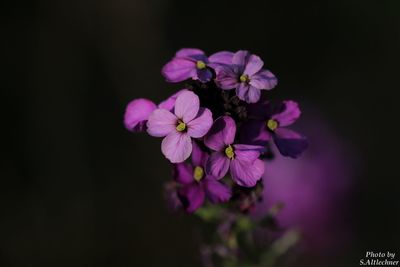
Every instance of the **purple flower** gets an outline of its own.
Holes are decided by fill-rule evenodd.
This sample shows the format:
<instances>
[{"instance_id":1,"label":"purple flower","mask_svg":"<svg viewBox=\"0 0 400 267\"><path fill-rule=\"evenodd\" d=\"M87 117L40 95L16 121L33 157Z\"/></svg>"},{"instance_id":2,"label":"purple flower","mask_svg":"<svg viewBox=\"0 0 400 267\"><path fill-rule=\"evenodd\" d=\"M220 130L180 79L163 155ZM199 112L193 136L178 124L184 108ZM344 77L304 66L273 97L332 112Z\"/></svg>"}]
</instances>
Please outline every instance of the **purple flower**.
<instances>
[{"instance_id":1,"label":"purple flower","mask_svg":"<svg viewBox=\"0 0 400 267\"><path fill-rule=\"evenodd\" d=\"M179 163L174 165L174 176L176 181L183 186L178 191L178 195L181 200L184 207L187 212L192 213L202 206L206 196L212 203L218 203L228 201L231 196L231 191L229 187L218 181L213 176L205 174L204 167L209 155L200 148L196 142L193 142L192 164L184 163Z\"/></svg>"},{"instance_id":2,"label":"purple flower","mask_svg":"<svg viewBox=\"0 0 400 267\"><path fill-rule=\"evenodd\" d=\"M160 137L164 137L161 148L164 155L173 163L178 163L182 162L188 158L192 151L192 142L191 138L201 138L207 133L211 126L213 121L211 111L206 108L200 108L199 97L192 92L188 91L180 94L176 100L173 113L165 109L156 109L149 116L147 124L147 131L151 136Z\"/></svg>"},{"instance_id":3,"label":"purple flower","mask_svg":"<svg viewBox=\"0 0 400 267\"><path fill-rule=\"evenodd\" d=\"M124 124L126 128L130 131L135 132L141 132L146 130L146 125L149 115L157 108L156 104L150 100L142 98L132 100L127 106L124 116ZM182 89L167 99L161 102L157 107L160 108L166 109L172 111L174 107L176 99L182 92L189 91L186 89Z\"/></svg>"},{"instance_id":4,"label":"purple flower","mask_svg":"<svg viewBox=\"0 0 400 267\"><path fill-rule=\"evenodd\" d=\"M162 70L162 74L168 82L180 82L190 78L194 80L199 80L202 82L207 82L211 80L213 74L210 68L214 68L218 64L228 64L232 59L233 53L225 51L219 52L214 54L208 58L203 51L198 49L192 48L185 48L180 50L176 53L174 58L164 66Z\"/></svg>"},{"instance_id":5,"label":"purple flower","mask_svg":"<svg viewBox=\"0 0 400 267\"><path fill-rule=\"evenodd\" d=\"M308 144L307 139L298 133L285 127L294 123L300 116L301 112L296 102L289 100L274 105L272 102L266 102L249 106L248 111L250 116L258 119L254 120L251 120L243 124L240 138L242 142L254 145L266 145L272 138L278 149L282 155L294 158L296 158L307 148Z\"/></svg>"},{"instance_id":6,"label":"purple flower","mask_svg":"<svg viewBox=\"0 0 400 267\"><path fill-rule=\"evenodd\" d=\"M249 103L255 103L260 99L261 91L259 90L269 90L274 88L277 84L277 78L269 71L265 69L262 69L264 62L257 56L251 54L247 51L240 50L233 55L231 65L220 65L216 71L217 73L216 82L218 86L225 90L236 89L236 93L239 98Z\"/></svg>"},{"instance_id":7,"label":"purple flower","mask_svg":"<svg viewBox=\"0 0 400 267\"><path fill-rule=\"evenodd\" d=\"M204 140L205 145L209 148L215 151L210 157L206 165L206 171L219 179L226 175L229 168L233 180L240 186L249 187L254 186L261 177L264 172L264 164L259 158L259 157L264 147L250 145L238 144L233 144L236 132L236 125L233 119L228 116L223 116L216 120Z\"/></svg>"}]
</instances>

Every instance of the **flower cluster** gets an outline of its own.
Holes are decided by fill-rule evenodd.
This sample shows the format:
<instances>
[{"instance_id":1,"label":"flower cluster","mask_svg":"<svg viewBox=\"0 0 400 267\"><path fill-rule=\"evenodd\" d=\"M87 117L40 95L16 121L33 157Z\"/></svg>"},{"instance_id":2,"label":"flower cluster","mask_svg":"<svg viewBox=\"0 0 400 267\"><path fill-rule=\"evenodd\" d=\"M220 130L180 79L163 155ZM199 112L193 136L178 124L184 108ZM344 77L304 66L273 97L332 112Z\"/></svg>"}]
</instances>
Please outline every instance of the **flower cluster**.
<instances>
[{"instance_id":1,"label":"flower cluster","mask_svg":"<svg viewBox=\"0 0 400 267\"><path fill-rule=\"evenodd\" d=\"M203 205L206 199L212 203L219 203L238 198L235 192L256 189L265 171L265 163L263 159L268 156L272 140L282 155L294 158L298 157L307 146L307 140L301 135L287 128L299 118L300 110L297 103L291 100L274 102L261 95L263 90L272 90L277 84L277 79L273 73L263 68L264 64L260 57L242 50L235 53L227 51L218 52L208 57L204 52L198 49L186 48L178 51L173 59L162 68L162 74L169 83L185 82L185 87L158 105L147 99L135 99L127 105L124 121L126 128L133 132L147 131L149 135L163 138L161 145L162 154L173 164L174 185L168 187L175 206L181 206L188 212L193 212ZM231 179L225 178L229 174Z\"/></svg>"}]
</instances>

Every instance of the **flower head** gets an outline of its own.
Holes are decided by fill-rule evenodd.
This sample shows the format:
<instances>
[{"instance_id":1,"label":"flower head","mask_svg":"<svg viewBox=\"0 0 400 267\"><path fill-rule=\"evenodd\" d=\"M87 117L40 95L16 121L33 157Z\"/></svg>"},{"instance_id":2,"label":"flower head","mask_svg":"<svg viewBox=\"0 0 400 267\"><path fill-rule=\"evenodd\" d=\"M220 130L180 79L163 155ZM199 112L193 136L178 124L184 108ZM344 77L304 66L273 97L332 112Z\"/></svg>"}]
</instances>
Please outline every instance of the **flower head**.
<instances>
[{"instance_id":1,"label":"flower head","mask_svg":"<svg viewBox=\"0 0 400 267\"><path fill-rule=\"evenodd\" d=\"M192 164L186 163L179 163L174 165L174 177L177 182L183 186L178 189L178 195L181 200L184 207L187 212L192 213L202 206L207 197L211 202L216 203L224 202L229 200L231 196L231 191L229 187L220 182L214 177L205 173L204 168L208 158L208 154L203 150L199 146L196 142L193 142Z\"/></svg>"},{"instance_id":2,"label":"flower head","mask_svg":"<svg viewBox=\"0 0 400 267\"><path fill-rule=\"evenodd\" d=\"M249 187L254 186L261 177L264 172L264 165L259 158L260 155L263 150L263 147L251 145L238 144L234 144L234 142L236 131L236 125L233 119L228 116L223 116L216 120L204 140L205 145L214 151L207 162L206 171L219 179L226 175L229 168L233 180L240 186Z\"/></svg>"},{"instance_id":3,"label":"flower head","mask_svg":"<svg viewBox=\"0 0 400 267\"><path fill-rule=\"evenodd\" d=\"M272 139L282 155L294 158L298 157L307 147L308 143L306 138L298 133L285 127L294 123L300 116L301 112L296 102L289 100L275 104L271 102L266 102L258 104L250 105L248 111L252 117L256 118L245 123L242 128L240 140L248 144L259 145L265 145Z\"/></svg>"},{"instance_id":4,"label":"flower head","mask_svg":"<svg viewBox=\"0 0 400 267\"><path fill-rule=\"evenodd\" d=\"M218 64L222 64L230 62L234 53L224 51L216 53L209 57L207 57L203 51L199 49L191 48L185 48L180 50L176 53L174 58L164 66L162 70L162 74L168 82L180 82L191 78L194 80L198 80L202 82L206 82L210 81L213 75L211 69L215 67Z\"/></svg>"},{"instance_id":5,"label":"flower head","mask_svg":"<svg viewBox=\"0 0 400 267\"><path fill-rule=\"evenodd\" d=\"M264 63L258 56L250 54L248 51L240 50L233 55L231 65L220 65L217 69L216 84L224 90L236 89L236 93L239 98L249 103L255 103L260 99L261 91L259 90L269 90L274 88L277 83L277 78L268 70L262 68Z\"/></svg>"},{"instance_id":6,"label":"flower head","mask_svg":"<svg viewBox=\"0 0 400 267\"><path fill-rule=\"evenodd\" d=\"M160 137L164 137L161 148L164 155L173 163L180 163L187 159L190 155L192 151L192 142L191 138L201 138L207 133L211 126L213 121L211 111L206 108L200 108L200 102L198 96L192 92L187 91L180 94L176 100L173 112L160 108L153 111L150 115L147 122L147 131L151 136Z\"/></svg>"}]
</instances>

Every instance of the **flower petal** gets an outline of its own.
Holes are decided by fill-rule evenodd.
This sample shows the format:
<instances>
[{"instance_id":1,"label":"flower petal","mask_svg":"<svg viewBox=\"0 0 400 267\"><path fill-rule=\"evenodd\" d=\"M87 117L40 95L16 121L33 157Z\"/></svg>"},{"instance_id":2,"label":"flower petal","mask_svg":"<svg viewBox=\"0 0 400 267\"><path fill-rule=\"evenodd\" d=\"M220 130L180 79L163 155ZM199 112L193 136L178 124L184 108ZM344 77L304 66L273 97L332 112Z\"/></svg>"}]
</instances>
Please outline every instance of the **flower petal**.
<instances>
[{"instance_id":1,"label":"flower petal","mask_svg":"<svg viewBox=\"0 0 400 267\"><path fill-rule=\"evenodd\" d=\"M267 70L262 70L253 75L250 80L250 85L251 85L259 89L265 90L269 90L274 88L277 85L278 81L274 74Z\"/></svg>"},{"instance_id":2,"label":"flower petal","mask_svg":"<svg viewBox=\"0 0 400 267\"><path fill-rule=\"evenodd\" d=\"M204 178L203 183L205 190L207 196L210 201L214 203L219 203L228 201L231 197L232 193L229 187L226 185L218 181L213 177L211 176L206 176L208 177Z\"/></svg>"},{"instance_id":3,"label":"flower petal","mask_svg":"<svg viewBox=\"0 0 400 267\"><path fill-rule=\"evenodd\" d=\"M191 91L187 91L182 93L177 97L174 110L175 114L178 118L183 120L186 124L195 118L199 111L199 97Z\"/></svg>"},{"instance_id":4,"label":"flower petal","mask_svg":"<svg viewBox=\"0 0 400 267\"><path fill-rule=\"evenodd\" d=\"M206 108L200 108L197 116L191 121L187 123L188 130L187 131L189 135L190 136L196 138L200 138L204 136L209 130L212 126L213 122L212 114L210 110Z\"/></svg>"},{"instance_id":5,"label":"flower petal","mask_svg":"<svg viewBox=\"0 0 400 267\"><path fill-rule=\"evenodd\" d=\"M230 163L230 160L221 152L214 152L209 158L206 165L206 173L211 175L219 179L225 176L228 171Z\"/></svg>"},{"instance_id":6,"label":"flower petal","mask_svg":"<svg viewBox=\"0 0 400 267\"><path fill-rule=\"evenodd\" d=\"M173 165L173 175L176 181L181 184L189 184L195 182L194 178L193 177L193 168L190 164L186 163L179 163Z\"/></svg>"},{"instance_id":7,"label":"flower petal","mask_svg":"<svg viewBox=\"0 0 400 267\"><path fill-rule=\"evenodd\" d=\"M254 145L263 146L267 145L268 141L271 139L271 135L269 131L266 130L265 123L264 121L254 120L250 120L242 124L242 125L240 133L240 143Z\"/></svg>"},{"instance_id":8,"label":"flower petal","mask_svg":"<svg viewBox=\"0 0 400 267\"><path fill-rule=\"evenodd\" d=\"M278 149L283 156L291 157L293 158L297 158L308 146L308 142L306 138L295 132L286 128L279 128L275 130L275 132L274 141Z\"/></svg>"},{"instance_id":9,"label":"flower petal","mask_svg":"<svg viewBox=\"0 0 400 267\"><path fill-rule=\"evenodd\" d=\"M175 57L186 58L190 58L205 57L205 53L201 50L196 48L183 48L176 52Z\"/></svg>"},{"instance_id":10,"label":"flower petal","mask_svg":"<svg viewBox=\"0 0 400 267\"><path fill-rule=\"evenodd\" d=\"M209 68L206 68L202 69L197 69L196 76L197 77L193 77L194 80L198 80L204 83L210 81L212 77L212 73Z\"/></svg>"},{"instance_id":11,"label":"flower petal","mask_svg":"<svg viewBox=\"0 0 400 267\"><path fill-rule=\"evenodd\" d=\"M190 155L192 151L192 144L191 139L186 133L176 132L178 131L173 131L164 138L162 142L161 149L166 158L170 160L170 162L175 163L179 163L185 161Z\"/></svg>"},{"instance_id":12,"label":"flower petal","mask_svg":"<svg viewBox=\"0 0 400 267\"><path fill-rule=\"evenodd\" d=\"M276 114L272 116L272 118L278 121L280 127L285 126L287 126L293 124L300 116L301 112L299 108L298 103L294 101L289 100L287 101L283 101L284 108L283 108L282 112Z\"/></svg>"},{"instance_id":13,"label":"flower petal","mask_svg":"<svg viewBox=\"0 0 400 267\"><path fill-rule=\"evenodd\" d=\"M239 87L236 89L236 93L239 98L240 99L247 102L248 103L256 103L260 98L261 94L260 90L246 83L240 83Z\"/></svg>"},{"instance_id":14,"label":"flower petal","mask_svg":"<svg viewBox=\"0 0 400 267\"><path fill-rule=\"evenodd\" d=\"M235 71L234 67L230 66L219 66L215 68L216 73L216 77L215 81L218 87L222 89L227 90L236 88L239 84L238 79L238 75Z\"/></svg>"},{"instance_id":15,"label":"flower petal","mask_svg":"<svg viewBox=\"0 0 400 267\"><path fill-rule=\"evenodd\" d=\"M195 183L188 185L184 186L178 190L178 195L187 213L192 213L194 212L203 205L205 198L205 193L202 187L197 183Z\"/></svg>"},{"instance_id":16,"label":"flower petal","mask_svg":"<svg viewBox=\"0 0 400 267\"><path fill-rule=\"evenodd\" d=\"M239 144L235 144L234 147L235 159L243 161L253 162L257 159L258 159L261 153L265 150L264 147L260 146L250 145Z\"/></svg>"},{"instance_id":17,"label":"flower petal","mask_svg":"<svg viewBox=\"0 0 400 267\"><path fill-rule=\"evenodd\" d=\"M230 170L232 178L238 185L246 187L252 187L256 185L257 181L261 179L261 178L264 173L264 164L261 160L257 159L253 162L249 162L244 160L234 159L230 165Z\"/></svg>"},{"instance_id":18,"label":"flower petal","mask_svg":"<svg viewBox=\"0 0 400 267\"><path fill-rule=\"evenodd\" d=\"M169 111L164 109L155 109L150 115L147 122L147 131L151 136L158 137L162 137L167 135L171 132L176 132L176 127L177 119L175 115Z\"/></svg>"},{"instance_id":19,"label":"flower petal","mask_svg":"<svg viewBox=\"0 0 400 267\"><path fill-rule=\"evenodd\" d=\"M173 112L175 104L177 98L181 93L186 92L189 90L187 89L181 89L181 90L177 92L165 100L160 103L159 102L158 108L165 109L170 111Z\"/></svg>"},{"instance_id":20,"label":"flower petal","mask_svg":"<svg viewBox=\"0 0 400 267\"><path fill-rule=\"evenodd\" d=\"M203 147L198 144L198 142L194 141L193 140L192 158L192 162L193 166L200 166L204 168L208 159L209 155L203 148Z\"/></svg>"},{"instance_id":21,"label":"flower petal","mask_svg":"<svg viewBox=\"0 0 400 267\"><path fill-rule=\"evenodd\" d=\"M259 101L261 94L261 90L253 86L250 86L248 92L247 91L247 96L245 98L247 103L255 103Z\"/></svg>"},{"instance_id":22,"label":"flower petal","mask_svg":"<svg viewBox=\"0 0 400 267\"><path fill-rule=\"evenodd\" d=\"M251 76L261 70L261 69L264 64L260 57L256 55L250 55L247 59L246 65L243 73L248 75Z\"/></svg>"},{"instance_id":23,"label":"flower petal","mask_svg":"<svg viewBox=\"0 0 400 267\"><path fill-rule=\"evenodd\" d=\"M231 117L227 116L223 116L216 119L214 123L209 131L205 137L204 142L206 146L216 151L220 151L225 148L225 146L232 144L234 140L236 132L236 126L235 122Z\"/></svg>"},{"instance_id":24,"label":"flower petal","mask_svg":"<svg viewBox=\"0 0 400 267\"><path fill-rule=\"evenodd\" d=\"M239 50L233 55L232 62L235 65L239 66L239 73L242 74L243 74L244 70L250 56L250 55L249 51L241 50Z\"/></svg>"},{"instance_id":25,"label":"flower petal","mask_svg":"<svg viewBox=\"0 0 400 267\"><path fill-rule=\"evenodd\" d=\"M147 99L139 98L141 99L136 99L132 101L127 105L126 110L124 116L124 124L127 129L133 132L137 132L144 131L146 127L146 122L150 114L156 109L156 105L151 101Z\"/></svg>"},{"instance_id":26,"label":"flower petal","mask_svg":"<svg viewBox=\"0 0 400 267\"><path fill-rule=\"evenodd\" d=\"M168 62L162 69L162 74L166 79L169 82L179 82L191 78L195 75L196 75L196 62L187 59L181 58L175 58Z\"/></svg>"},{"instance_id":27,"label":"flower petal","mask_svg":"<svg viewBox=\"0 0 400 267\"><path fill-rule=\"evenodd\" d=\"M232 60L234 53L229 51L222 51L215 53L209 57L209 62L211 63L228 64L232 64Z\"/></svg>"}]
</instances>

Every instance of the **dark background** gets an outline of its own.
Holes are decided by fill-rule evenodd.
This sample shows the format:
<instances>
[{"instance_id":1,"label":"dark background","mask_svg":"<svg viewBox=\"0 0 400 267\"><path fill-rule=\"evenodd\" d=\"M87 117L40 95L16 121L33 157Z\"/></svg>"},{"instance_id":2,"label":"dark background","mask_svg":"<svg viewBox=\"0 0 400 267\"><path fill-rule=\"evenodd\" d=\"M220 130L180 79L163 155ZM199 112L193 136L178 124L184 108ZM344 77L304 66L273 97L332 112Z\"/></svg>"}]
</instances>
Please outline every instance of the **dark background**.
<instances>
[{"instance_id":1,"label":"dark background","mask_svg":"<svg viewBox=\"0 0 400 267\"><path fill-rule=\"evenodd\" d=\"M170 178L168 164L159 151L159 140L141 134L133 135L123 128L122 120L125 106L132 98L148 97L158 102L178 88L165 83L160 73L161 68L180 47L199 47L211 54L219 50L248 49L262 57L269 68L278 76L280 84L273 95L310 103L319 108L343 139L357 148L361 167L351 205L355 206L353 223L355 238L349 251L336 251L341 257L341 266L356 266L366 250L399 252L399 191L400 184L398 162L398 110L400 30L400 1L239 1L128 0L48 1L9 1L1 4L2 44L1 92L6 95L2 99L2 151L4 155L0 184L0 266L199 266L196 243L193 238L193 219L185 216L172 216L166 211L162 197L162 183Z\"/></svg>"}]
</instances>

